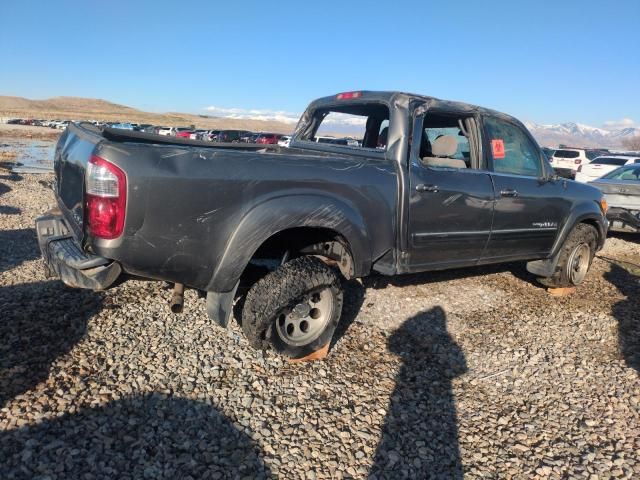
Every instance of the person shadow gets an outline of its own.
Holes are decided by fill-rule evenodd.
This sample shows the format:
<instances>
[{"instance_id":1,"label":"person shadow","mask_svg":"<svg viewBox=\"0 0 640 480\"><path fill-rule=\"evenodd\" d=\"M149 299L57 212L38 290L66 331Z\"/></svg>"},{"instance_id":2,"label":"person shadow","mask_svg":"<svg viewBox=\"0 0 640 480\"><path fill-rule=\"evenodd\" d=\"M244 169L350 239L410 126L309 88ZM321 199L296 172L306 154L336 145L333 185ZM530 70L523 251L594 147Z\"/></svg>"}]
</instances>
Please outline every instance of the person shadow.
<instances>
[{"instance_id":1,"label":"person shadow","mask_svg":"<svg viewBox=\"0 0 640 480\"><path fill-rule=\"evenodd\" d=\"M156 393L135 395L96 407L77 408L73 399L64 408L72 411L61 416L49 410L46 394L34 398L33 390L48 379L56 362L69 353L85 337L88 322L104 305L103 294L67 288L61 281L41 281L0 288L0 479L141 478L271 478L271 473L261 458L260 451L249 435L237 428L231 420L213 406L197 401L169 397ZM63 368L71 375L86 375L79 366L67 363ZM12 416L17 410L21 419L29 417L29 424L21 426ZM29 397L19 397L31 393Z\"/></svg>"},{"instance_id":2,"label":"person shadow","mask_svg":"<svg viewBox=\"0 0 640 480\"><path fill-rule=\"evenodd\" d=\"M620 262L625 268L612 260L610 270L604 276L606 280L615 286L626 298L616 303L612 308L612 314L618 323L618 338L619 350L627 365L640 373L640 313L640 270L640 266L629 262Z\"/></svg>"},{"instance_id":3,"label":"person shadow","mask_svg":"<svg viewBox=\"0 0 640 480\"><path fill-rule=\"evenodd\" d=\"M85 335L88 321L101 307L103 298L101 294L85 290L76 290L66 287L61 281L39 281L0 287L0 409L13 398L33 388L48 377L51 366L56 360L70 351Z\"/></svg>"},{"instance_id":4,"label":"person shadow","mask_svg":"<svg viewBox=\"0 0 640 480\"><path fill-rule=\"evenodd\" d=\"M391 336L388 341L389 350L400 357L402 364L396 379L396 384L385 420L381 439L378 445L370 475L371 479L428 478L459 479L464 476L459 446L455 401L452 389L452 379L467 372L466 361L462 350L447 333L446 314L440 306L427 311L422 312L408 319Z\"/></svg>"},{"instance_id":5,"label":"person shadow","mask_svg":"<svg viewBox=\"0 0 640 480\"><path fill-rule=\"evenodd\" d=\"M249 436L235 427L231 420L212 406L196 401L153 393L149 393L113 401L103 406L88 408L39 423L0 433L0 478L35 478L68 479L82 478L183 479L248 478L255 479L272 478L270 470L263 462L259 449Z\"/></svg>"}]
</instances>

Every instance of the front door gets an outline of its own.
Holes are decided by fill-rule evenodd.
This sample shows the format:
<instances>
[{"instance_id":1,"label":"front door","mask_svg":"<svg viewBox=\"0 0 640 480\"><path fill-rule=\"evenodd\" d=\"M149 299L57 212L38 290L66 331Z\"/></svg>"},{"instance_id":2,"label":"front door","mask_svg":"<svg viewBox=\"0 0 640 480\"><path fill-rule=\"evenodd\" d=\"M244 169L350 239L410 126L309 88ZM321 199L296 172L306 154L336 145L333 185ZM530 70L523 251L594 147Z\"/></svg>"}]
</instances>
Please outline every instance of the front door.
<instances>
[{"instance_id":1,"label":"front door","mask_svg":"<svg viewBox=\"0 0 640 480\"><path fill-rule=\"evenodd\" d=\"M493 117L485 117L483 122L487 141L487 147L496 197L494 216L491 235L486 251L483 256L483 262L491 262L501 260L539 258L549 253L559 232L562 222L570 208L570 201L563 198L564 180L550 180L546 178L542 155L539 149L524 130L517 124Z\"/></svg>"},{"instance_id":2,"label":"front door","mask_svg":"<svg viewBox=\"0 0 640 480\"><path fill-rule=\"evenodd\" d=\"M429 111L426 116L417 118L410 162L410 183L408 222L409 260L406 266L408 270L414 271L472 265L478 261L487 244L491 228L494 196L490 173L482 167L478 149L473 146L479 141L477 123L472 119Z\"/></svg>"}]
</instances>

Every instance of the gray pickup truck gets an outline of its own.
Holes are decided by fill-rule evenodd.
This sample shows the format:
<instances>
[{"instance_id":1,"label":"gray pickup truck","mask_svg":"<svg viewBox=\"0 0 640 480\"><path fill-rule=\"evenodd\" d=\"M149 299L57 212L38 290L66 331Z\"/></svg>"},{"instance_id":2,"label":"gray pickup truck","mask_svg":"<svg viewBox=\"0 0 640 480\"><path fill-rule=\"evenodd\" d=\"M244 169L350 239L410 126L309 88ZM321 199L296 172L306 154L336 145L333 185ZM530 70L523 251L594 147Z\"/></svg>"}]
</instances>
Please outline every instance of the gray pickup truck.
<instances>
[{"instance_id":1,"label":"gray pickup truck","mask_svg":"<svg viewBox=\"0 0 640 480\"><path fill-rule=\"evenodd\" d=\"M210 319L226 327L241 291L243 304L239 321L252 347L270 347L289 357L303 357L330 342L342 311L342 280L377 273L391 275L523 260L544 285L560 287L580 284L607 235L606 204L596 188L557 177L534 139L520 122L505 114L475 106L407 93L362 91L343 93L314 101L302 115L288 147L200 142L79 124L70 125L59 140L55 153L55 193L58 206L36 220L38 239L48 272L72 287L102 290L133 277L176 283L177 302L184 286L204 292ZM358 132L347 142L318 143L318 138L343 125ZM239 289L240 282L253 277L251 284Z\"/></svg>"}]
</instances>

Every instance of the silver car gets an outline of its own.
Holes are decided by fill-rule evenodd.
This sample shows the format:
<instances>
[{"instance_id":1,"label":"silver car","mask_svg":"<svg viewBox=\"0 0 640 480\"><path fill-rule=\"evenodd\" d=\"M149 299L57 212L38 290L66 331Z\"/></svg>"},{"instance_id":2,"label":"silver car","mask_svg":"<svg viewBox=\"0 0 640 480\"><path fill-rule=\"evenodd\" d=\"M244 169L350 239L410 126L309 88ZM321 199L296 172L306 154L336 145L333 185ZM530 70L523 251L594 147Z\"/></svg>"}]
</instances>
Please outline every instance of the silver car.
<instances>
[{"instance_id":1,"label":"silver car","mask_svg":"<svg viewBox=\"0 0 640 480\"><path fill-rule=\"evenodd\" d=\"M640 164L629 164L618 168L598 179L589 183L602 191L608 206L607 218L609 221L609 230L640 232Z\"/></svg>"}]
</instances>

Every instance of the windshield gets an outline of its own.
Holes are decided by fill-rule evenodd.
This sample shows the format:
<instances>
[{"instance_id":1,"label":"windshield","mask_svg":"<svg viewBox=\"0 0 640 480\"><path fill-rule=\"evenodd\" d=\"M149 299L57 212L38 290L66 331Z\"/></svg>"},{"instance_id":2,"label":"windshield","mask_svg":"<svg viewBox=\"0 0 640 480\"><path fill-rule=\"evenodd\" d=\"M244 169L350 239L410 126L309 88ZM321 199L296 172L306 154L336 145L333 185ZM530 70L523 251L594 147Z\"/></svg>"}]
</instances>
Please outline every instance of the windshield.
<instances>
[{"instance_id":1,"label":"windshield","mask_svg":"<svg viewBox=\"0 0 640 480\"><path fill-rule=\"evenodd\" d=\"M640 181L640 167L636 165L629 165L617 169L607 174L602 177L604 179L623 180Z\"/></svg>"}]
</instances>

